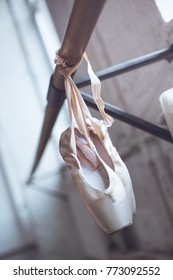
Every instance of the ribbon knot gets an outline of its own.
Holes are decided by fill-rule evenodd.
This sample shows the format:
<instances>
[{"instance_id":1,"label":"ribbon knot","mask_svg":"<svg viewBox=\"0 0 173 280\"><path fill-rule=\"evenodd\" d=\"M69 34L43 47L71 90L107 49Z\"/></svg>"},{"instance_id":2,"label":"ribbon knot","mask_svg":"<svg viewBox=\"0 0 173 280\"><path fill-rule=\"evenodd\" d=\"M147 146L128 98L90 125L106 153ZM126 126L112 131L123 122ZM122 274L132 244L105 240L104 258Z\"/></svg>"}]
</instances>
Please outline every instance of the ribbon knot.
<instances>
[{"instance_id":1,"label":"ribbon knot","mask_svg":"<svg viewBox=\"0 0 173 280\"><path fill-rule=\"evenodd\" d=\"M57 50L56 55L54 59L54 63L57 65L59 65L59 69L60 75L61 73L64 77L65 78L66 78L72 75L76 70L79 66L82 60L82 59L77 63L73 66L70 66L68 65L66 60L58 55L58 51Z\"/></svg>"}]
</instances>

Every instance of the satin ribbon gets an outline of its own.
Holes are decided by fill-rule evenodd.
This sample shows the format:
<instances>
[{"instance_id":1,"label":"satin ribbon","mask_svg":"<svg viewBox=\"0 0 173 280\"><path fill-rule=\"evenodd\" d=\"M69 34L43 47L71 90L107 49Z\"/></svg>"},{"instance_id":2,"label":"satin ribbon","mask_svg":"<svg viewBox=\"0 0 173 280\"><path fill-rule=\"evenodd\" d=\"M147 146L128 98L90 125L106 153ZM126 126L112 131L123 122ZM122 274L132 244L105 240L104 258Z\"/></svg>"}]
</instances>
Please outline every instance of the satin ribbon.
<instances>
[{"instance_id":1,"label":"satin ribbon","mask_svg":"<svg viewBox=\"0 0 173 280\"><path fill-rule=\"evenodd\" d=\"M94 121L91 114L80 93L80 92L71 77L71 76L76 70L79 66L81 64L82 60L78 63L72 67L68 66L66 60L59 56L57 51L56 55L54 60L55 64L59 66L59 71L64 77L64 81L69 113L71 126L71 135L70 144L73 151L77 156L76 142L75 137L75 131L74 131L76 124L81 134L85 137L85 138L89 147L94 146L90 138L89 131L86 119L86 117L90 119L91 123L96 134L100 134L100 129L98 125ZM101 82L95 74L92 68L86 53L84 53L83 58L86 60L88 67L87 66L89 76L91 80L91 87L94 100L103 119L104 124L108 127L112 126L113 121L112 117L107 114L104 109L105 107L104 101L101 97Z\"/></svg>"}]
</instances>

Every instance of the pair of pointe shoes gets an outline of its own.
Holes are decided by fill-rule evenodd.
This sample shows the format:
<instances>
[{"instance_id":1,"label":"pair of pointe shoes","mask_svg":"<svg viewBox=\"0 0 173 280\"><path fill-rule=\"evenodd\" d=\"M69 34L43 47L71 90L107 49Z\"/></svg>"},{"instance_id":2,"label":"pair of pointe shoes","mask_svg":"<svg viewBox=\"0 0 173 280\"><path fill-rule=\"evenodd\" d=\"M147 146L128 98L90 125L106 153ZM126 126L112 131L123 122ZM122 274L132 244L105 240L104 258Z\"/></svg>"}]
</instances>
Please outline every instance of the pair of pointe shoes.
<instances>
[{"instance_id":1,"label":"pair of pointe shoes","mask_svg":"<svg viewBox=\"0 0 173 280\"><path fill-rule=\"evenodd\" d=\"M126 166L120 157L116 149L113 145L110 138L105 125L100 121L93 119L97 124L98 129L100 133L95 134L91 129L90 134L90 138L92 142L91 147L88 147L86 140L76 127L75 130L75 134L77 150L77 155L75 155L70 147L71 132L71 128L69 128L62 133L60 140L60 152L64 160L70 169L73 178L78 189L84 204L98 225L107 233L114 233L132 224L133 222L133 217L136 211L136 204L130 176ZM102 139L99 138L98 134L102 135Z\"/></svg>"}]
</instances>

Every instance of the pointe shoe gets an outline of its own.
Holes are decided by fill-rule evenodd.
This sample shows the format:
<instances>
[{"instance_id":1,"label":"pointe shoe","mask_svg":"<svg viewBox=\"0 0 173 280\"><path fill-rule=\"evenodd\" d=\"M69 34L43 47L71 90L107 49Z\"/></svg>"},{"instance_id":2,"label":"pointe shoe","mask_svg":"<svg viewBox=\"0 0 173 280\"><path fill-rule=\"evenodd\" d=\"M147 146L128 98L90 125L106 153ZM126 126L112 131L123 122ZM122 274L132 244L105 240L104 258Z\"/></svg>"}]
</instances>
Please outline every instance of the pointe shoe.
<instances>
[{"instance_id":1,"label":"pointe shoe","mask_svg":"<svg viewBox=\"0 0 173 280\"><path fill-rule=\"evenodd\" d=\"M166 122L169 130L173 138L173 88L167 90L161 94L159 99L160 101L161 106Z\"/></svg>"},{"instance_id":2,"label":"pointe shoe","mask_svg":"<svg viewBox=\"0 0 173 280\"><path fill-rule=\"evenodd\" d=\"M130 177L126 168L122 161L120 161L118 153L111 143L108 135L105 131L105 127L100 125L93 118L80 93L70 75L78 68L79 64L77 64L73 67L69 67L64 59L57 54L55 58L55 62L59 67L60 72L64 77L64 81L70 119L70 127L61 134L60 141L60 152L62 157L70 169L71 174L80 193L80 195L86 207L98 225L107 233L114 233L132 224L133 220L133 215L136 207L132 189ZM99 80L93 71L86 54L83 55L88 65L88 73L91 79L91 86L94 99L102 117L105 125L109 127L112 125L113 119L104 111L105 105L101 97L101 85ZM90 124L87 123L87 117L90 121Z\"/></svg>"},{"instance_id":3,"label":"pointe shoe","mask_svg":"<svg viewBox=\"0 0 173 280\"><path fill-rule=\"evenodd\" d=\"M108 166L114 170L120 178L124 186L128 196L131 207L133 217L136 213L136 202L133 189L130 175L128 170L126 166L115 147L113 145L109 135L107 127L104 125L103 121L93 118L92 121L98 126L94 128L97 130L97 134L100 136L99 139L95 133L91 131L92 138L96 148L100 156L106 162ZM89 127L91 127L91 123L89 119L87 119L87 124L88 122ZM108 155L105 157L106 153Z\"/></svg>"},{"instance_id":4,"label":"pointe shoe","mask_svg":"<svg viewBox=\"0 0 173 280\"><path fill-rule=\"evenodd\" d=\"M62 157L70 169L73 178L78 189L83 202L95 221L100 227L104 231L109 234L114 233L132 224L133 222L131 206L129 202L129 194L126 190L120 177L119 174L107 165L102 158L109 157L104 146L101 149L101 141L96 149L94 142L91 147L88 147L85 139L76 127L75 130L75 134L77 150L77 155L75 155L70 147L71 129L69 128L63 132L60 139L60 152ZM91 132L90 137L96 142L94 136ZM101 157L98 152L99 151L106 156Z\"/></svg>"}]
</instances>

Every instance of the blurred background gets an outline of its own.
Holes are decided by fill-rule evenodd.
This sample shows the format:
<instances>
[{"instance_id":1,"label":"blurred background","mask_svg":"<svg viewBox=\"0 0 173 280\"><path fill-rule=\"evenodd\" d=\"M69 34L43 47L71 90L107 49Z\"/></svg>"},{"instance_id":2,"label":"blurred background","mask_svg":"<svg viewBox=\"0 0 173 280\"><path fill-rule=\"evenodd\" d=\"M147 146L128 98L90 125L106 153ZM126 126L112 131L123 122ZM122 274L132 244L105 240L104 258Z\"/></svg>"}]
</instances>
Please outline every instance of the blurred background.
<instances>
[{"instance_id":1,"label":"blurred background","mask_svg":"<svg viewBox=\"0 0 173 280\"><path fill-rule=\"evenodd\" d=\"M117 120L109 131L113 142L127 166L131 175L137 203L137 213L132 226L118 233L111 235L107 235L100 230L89 215L81 202L70 175L59 153L58 143L61 132L69 125L66 102L63 106L57 120L47 147L31 184L26 184L32 167L42 126L49 80L54 68L53 62L55 50L59 49L66 29L73 4L73 0L0 0L0 75L1 79L0 100L0 259L173 259L173 148L172 144L151 135ZM173 41L173 7L169 6L172 1L136 0L132 1L124 0L119 1L107 0L87 48L88 55L95 71L170 46ZM159 102L159 95L165 90L173 87L173 62L164 60L115 77L102 82L102 95L105 100L128 112L151 122L157 124L161 110ZM98 116L97 112L91 110L94 116ZM82 68L78 75L84 74ZM91 92L86 86L85 91Z\"/></svg>"}]
</instances>

